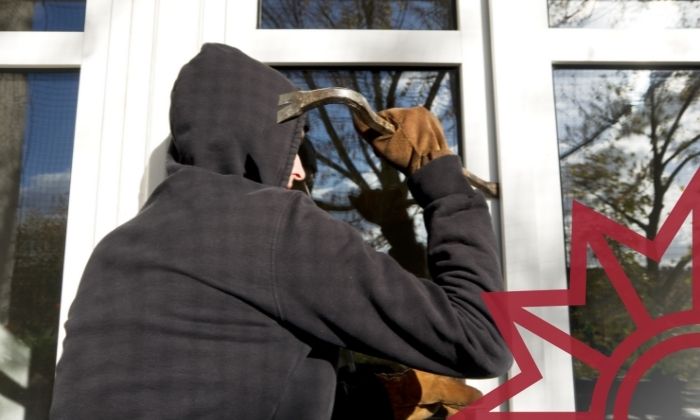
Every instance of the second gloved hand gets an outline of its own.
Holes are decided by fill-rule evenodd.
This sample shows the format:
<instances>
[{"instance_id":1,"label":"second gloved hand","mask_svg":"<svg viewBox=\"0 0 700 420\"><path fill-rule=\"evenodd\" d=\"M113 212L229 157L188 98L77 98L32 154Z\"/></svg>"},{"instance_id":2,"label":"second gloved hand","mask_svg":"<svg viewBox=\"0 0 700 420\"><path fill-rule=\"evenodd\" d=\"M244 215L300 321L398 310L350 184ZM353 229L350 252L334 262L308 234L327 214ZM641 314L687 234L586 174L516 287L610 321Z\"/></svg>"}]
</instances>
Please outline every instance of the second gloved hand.
<instances>
[{"instance_id":1,"label":"second gloved hand","mask_svg":"<svg viewBox=\"0 0 700 420\"><path fill-rule=\"evenodd\" d=\"M379 134L356 119L354 120L356 129L372 146L376 154L386 159L395 167L407 175L412 174L432 160L452 153L447 144L442 127L437 117L424 107L416 107L412 108L393 108L381 111L378 114L392 123L397 128L394 134Z\"/></svg>"}]
</instances>

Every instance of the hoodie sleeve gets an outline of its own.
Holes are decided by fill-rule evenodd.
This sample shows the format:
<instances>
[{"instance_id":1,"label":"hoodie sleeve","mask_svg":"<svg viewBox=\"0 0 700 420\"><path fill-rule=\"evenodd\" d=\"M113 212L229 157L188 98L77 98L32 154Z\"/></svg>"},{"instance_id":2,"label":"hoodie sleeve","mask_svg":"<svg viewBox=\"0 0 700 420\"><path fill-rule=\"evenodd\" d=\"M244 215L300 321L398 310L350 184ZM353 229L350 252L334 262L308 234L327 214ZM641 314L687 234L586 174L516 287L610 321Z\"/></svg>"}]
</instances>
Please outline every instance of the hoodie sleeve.
<instances>
[{"instance_id":1,"label":"hoodie sleeve","mask_svg":"<svg viewBox=\"0 0 700 420\"><path fill-rule=\"evenodd\" d=\"M498 376L505 373L511 363L511 357L481 297L481 293L502 289L497 250L484 198L471 188L462 174L459 157L449 156L434 161L409 178L409 187L424 211L425 222L428 233L428 262L433 281L416 277L402 268L388 255L377 252L365 243L357 231L345 223L334 220L306 197L297 194L280 219L277 238L273 245L272 262L275 275L275 298L282 323L322 341L400 362L412 367L442 374L477 378Z\"/></svg>"}]
</instances>

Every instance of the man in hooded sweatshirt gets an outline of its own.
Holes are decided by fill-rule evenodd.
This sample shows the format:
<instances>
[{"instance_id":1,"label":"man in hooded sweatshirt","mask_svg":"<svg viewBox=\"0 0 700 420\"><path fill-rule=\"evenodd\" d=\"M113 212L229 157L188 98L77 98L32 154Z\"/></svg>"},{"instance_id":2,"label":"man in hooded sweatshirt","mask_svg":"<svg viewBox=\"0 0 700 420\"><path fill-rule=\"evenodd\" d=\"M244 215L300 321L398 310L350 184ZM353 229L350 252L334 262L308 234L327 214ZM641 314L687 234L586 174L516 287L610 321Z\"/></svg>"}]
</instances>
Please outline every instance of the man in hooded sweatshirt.
<instances>
[{"instance_id":1,"label":"man in hooded sweatshirt","mask_svg":"<svg viewBox=\"0 0 700 420\"><path fill-rule=\"evenodd\" d=\"M382 113L399 128L394 136L377 137L364 131L377 153L406 173L410 190L423 209L428 236L428 259L432 280L418 278L401 268L390 256L374 251L351 226L331 218L304 193L288 189L291 180L304 178L303 170L295 164L303 130L302 120L276 124L277 97L295 88L284 76L227 45L205 44L199 54L183 67L173 88L170 114L172 137L166 178L155 190L137 216L108 234L96 247L88 263L67 321L63 355L57 367L51 417L61 419L329 419L333 408L338 348L346 348L396 361L415 368L451 376L480 378L504 375L512 360L480 294L501 289L498 255L485 201L464 179L459 158L448 151L438 120L424 109L395 109Z\"/></svg>"}]
</instances>

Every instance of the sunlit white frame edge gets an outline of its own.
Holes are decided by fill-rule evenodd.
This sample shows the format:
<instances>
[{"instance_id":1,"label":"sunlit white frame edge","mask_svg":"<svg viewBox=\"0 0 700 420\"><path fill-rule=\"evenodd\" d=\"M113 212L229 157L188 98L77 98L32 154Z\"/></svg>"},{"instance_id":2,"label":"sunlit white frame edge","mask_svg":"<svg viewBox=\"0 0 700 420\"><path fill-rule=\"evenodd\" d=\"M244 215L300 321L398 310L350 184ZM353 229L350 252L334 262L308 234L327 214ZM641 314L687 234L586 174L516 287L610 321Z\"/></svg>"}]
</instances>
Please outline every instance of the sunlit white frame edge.
<instances>
[{"instance_id":1,"label":"sunlit white frame edge","mask_svg":"<svg viewBox=\"0 0 700 420\"><path fill-rule=\"evenodd\" d=\"M82 61L82 50L83 34L79 32L0 32L0 68L34 69L57 68L76 68L80 66Z\"/></svg>"}]
</instances>

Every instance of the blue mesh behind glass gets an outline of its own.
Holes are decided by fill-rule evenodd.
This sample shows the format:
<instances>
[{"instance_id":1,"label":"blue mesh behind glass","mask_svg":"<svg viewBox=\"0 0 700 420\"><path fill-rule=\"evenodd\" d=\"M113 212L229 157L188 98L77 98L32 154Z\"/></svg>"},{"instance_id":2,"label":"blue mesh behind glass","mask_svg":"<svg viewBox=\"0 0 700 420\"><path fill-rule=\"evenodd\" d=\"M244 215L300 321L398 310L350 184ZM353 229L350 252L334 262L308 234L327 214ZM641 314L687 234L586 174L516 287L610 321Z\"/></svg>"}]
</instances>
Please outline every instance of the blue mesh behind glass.
<instances>
[{"instance_id":1,"label":"blue mesh behind glass","mask_svg":"<svg viewBox=\"0 0 700 420\"><path fill-rule=\"evenodd\" d=\"M67 200L73 145L78 87L78 71L67 71L65 72L39 72L27 74L29 100L23 147L20 205L20 215L33 211L44 213L55 212L60 202Z\"/></svg>"},{"instance_id":2,"label":"blue mesh behind glass","mask_svg":"<svg viewBox=\"0 0 700 420\"><path fill-rule=\"evenodd\" d=\"M34 18L32 24L32 30L37 31L84 31L85 19L86 0L43 0L35 3L34 12Z\"/></svg>"}]
</instances>

